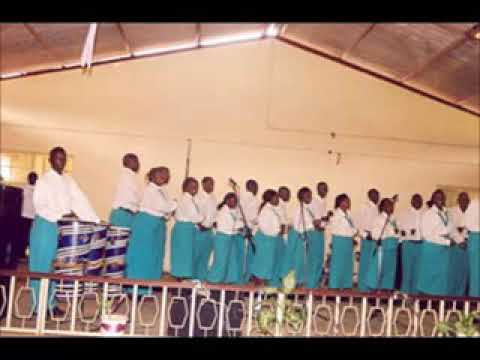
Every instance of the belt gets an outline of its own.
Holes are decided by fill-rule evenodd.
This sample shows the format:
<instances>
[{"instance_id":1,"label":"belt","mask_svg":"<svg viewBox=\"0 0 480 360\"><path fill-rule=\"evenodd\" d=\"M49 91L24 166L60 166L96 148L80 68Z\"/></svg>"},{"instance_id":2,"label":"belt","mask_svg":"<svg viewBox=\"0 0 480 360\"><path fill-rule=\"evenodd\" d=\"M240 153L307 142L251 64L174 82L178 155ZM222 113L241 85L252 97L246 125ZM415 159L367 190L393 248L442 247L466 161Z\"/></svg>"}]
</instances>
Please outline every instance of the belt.
<instances>
[{"instance_id":1,"label":"belt","mask_svg":"<svg viewBox=\"0 0 480 360\"><path fill-rule=\"evenodd\" d=\"M122 207L118 208L129 213L133 215L134 215L137 213L129 209Z\"/></svg>"},{"instance_id":2,"label":"belt","mask_svg":"<svg viewBox=\"0 0 480 360\"><path fill-rule=\"evenodd\" d=\"M422 240L407 240L407 241L417 244L419 244L423 242Z\"/></svg>"}]
</instances>

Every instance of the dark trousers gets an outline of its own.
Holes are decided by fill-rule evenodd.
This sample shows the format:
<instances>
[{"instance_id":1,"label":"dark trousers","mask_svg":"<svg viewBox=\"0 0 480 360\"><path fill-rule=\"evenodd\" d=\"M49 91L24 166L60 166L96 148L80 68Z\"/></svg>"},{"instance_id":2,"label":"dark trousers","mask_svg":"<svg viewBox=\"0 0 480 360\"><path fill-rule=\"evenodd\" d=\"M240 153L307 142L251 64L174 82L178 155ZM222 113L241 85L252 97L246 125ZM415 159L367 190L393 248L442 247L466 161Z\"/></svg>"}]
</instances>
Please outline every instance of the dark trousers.
<instances>
[{"instance_id":1,"label":"dark trousers","mask_svg":"<svg viewBox=\"0 0 480 360\"><path fill-rule=\"evenodd\" d=\"M21 217L19 222L18 233L14 240L13 249L13 255L15 263L20 259L25 258L26 249L29 243L29 237L31 228L33 221L32 219Z\"/></svg>"}]
</instances>

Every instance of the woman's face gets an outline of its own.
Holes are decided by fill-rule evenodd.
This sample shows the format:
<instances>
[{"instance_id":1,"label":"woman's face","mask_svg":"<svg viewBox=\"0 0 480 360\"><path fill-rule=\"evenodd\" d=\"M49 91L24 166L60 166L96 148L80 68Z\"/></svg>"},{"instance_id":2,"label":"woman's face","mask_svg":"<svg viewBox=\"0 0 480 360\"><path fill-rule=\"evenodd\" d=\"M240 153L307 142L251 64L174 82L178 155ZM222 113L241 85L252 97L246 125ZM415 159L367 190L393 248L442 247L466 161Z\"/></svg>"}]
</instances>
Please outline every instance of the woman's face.
<instances>
[{"instance_id":1,"label":"woman's face","mask_svg":"<svg viewBox=\"0 0 480 360\"><path fill-rule=\"evenodd\" d=\"M343 200L340 204L340 208L345 212L350 209L350 200L347 198Z\"/></svg>"},{"instance_id":2,"label":"woman's face","mask_svg":"<svg viewBox=\"0 0 480 360\"><path fill-rule=\"evenodd\" d=\"M443 208L445 204L445 196L443 192L440 191L435 193L432 200L435 205L440 208Z\"/></svg>"},{"instance_id":3,"label":"woman's face","mask_svg":"<svg viewBox=\"0 0 480 360\"><path fill-rule=\"evenodd\" d=\"M187 187L187 192L193 196L195 196L198 192L198 183L193 181L190 181Z\"/></svg>"},{"instance_id":4,"label":"woman's face","mask_svg":"<svg viewBox=\"0 0 480 360\"><path fill-rule=\"evenodd\" d=\"M237 204L237 198L235 197L229 197L226 202L227 206L232 209L235 208L236 208Z\"/></svg>"},{"instance_id":5,"label":"woman's face","mask_svg":"<svg viewBox=\"0 0 480 360\"><path fill-rule=\"evenodd\" d=\"M391 201L387 202L386 203L384 207L384 211L388 214L386 215L389 215L393 214L394 209L393 202L389 202Z\"/></svg>"},{"instance_id":6,"label":"woman's face","mask_svg":"<svg viewBox=\"0 0 480 360\"><path fill-rule=\"evenodd\" d=\"M274 206L278 206L279 204L279 198L278 194L276 194L271 198L270 203L271 204Z\"/></svg>"},{"instance_id":7,"label":"woman's face","mask_svg":"<svg viewBox=\"0 0 480 360\"><path fill-rule=\"evenodd\" d=\"M304 193L303 198L303 202L307 204L310 204L312 200L312 195L311 191Z\"/></svg>"}]
</instances>

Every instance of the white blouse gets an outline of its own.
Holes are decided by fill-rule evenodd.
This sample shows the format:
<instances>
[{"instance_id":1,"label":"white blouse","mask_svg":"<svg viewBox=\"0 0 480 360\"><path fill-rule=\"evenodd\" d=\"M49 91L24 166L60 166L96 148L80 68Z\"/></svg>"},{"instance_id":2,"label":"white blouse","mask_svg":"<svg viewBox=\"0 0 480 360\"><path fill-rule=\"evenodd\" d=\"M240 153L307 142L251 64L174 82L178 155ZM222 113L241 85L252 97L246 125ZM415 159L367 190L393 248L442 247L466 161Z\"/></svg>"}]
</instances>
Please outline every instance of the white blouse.
<instances>
[{"instance_id":1,"label":"white blouse","mask_svg":"<svg viewBox=\"0 0 480 360\"><path fill-rule=\"evenodd\" d=\"M184 192L178 204L178 206L175 212L175 217L176 221L187 222L191 222L195 224L201 223L204 219L204 217L201 213L200 207L190 193Z\"/></svg>"},{"instance_id":2,"label":"white blouse","mask_svg":"<svg viewBox=\"0 0 480 360\"><path fill-rule=\"evenodd\" d=\"M418 210L412 207L404 212L399 218L398 225L401 230L406 232L406 236L402 237L402 240L411 240L418 241L422 239L422 234L421 227L423 212L421 209ZM414 229L415 231L414 235L411 235L411 230Z\"/></svg>"},{"instance_id":3,"label":"white blouse","mask_svg":"<svg viewBox=\"0 0 480 360\"><path fill-rule=\"evenodd\" d=\"M363 205L357 217L358 220L356 222L361 230L372 232L374 222L379 213L377 205L370 201Z\"/></svg>"},{"instance_id":4,"label":"white blouse","mask_svg":"<svg viewBox=\"0 0 480 360\"><path fill-rule=\"evenodd\" d=\"M240 202L247 221L248 225L251 229L255 228L258 223L258 211L260 206L260 202L258 198L254 196L251 192L245 192L240 195Z\"/></svg>"},{"instance_id":5,"label":"white blouse","mask_svg":"<svg viewBox=\"0 0 480 360\"><path fill-rule=\"evenodd\" d=\"M386 224L388 215L384 212L383 212L377 216L374 221L372 231L372 238L375 240L381 240L392 237L399 237L395 232L395 220L392 215ZM383 229L383 234L382 232Z\"/></svg>"},{"instance_id":6,"label":"white blouse","mask_svg":"<svg viewBox=\"0 0 480 360\"><path fill-rule=\"evenodd\" d=\"M119 181L117 186L115 195L113 203L113 209L124 208L128 209L134 212L138 211L140 204L142 199L140 186L137 178L137 174L129 168L124 167L122 170Z\"/></svg>"},{"instance_id":7,"label":"white blouse","mask_svg":"<svg viewBox=\"0 0 480 360\"><path fill-rule=\"evenodd\" d=\"M357 231L354 224L348 211L346 212L339 208L337 208L334 213L330 221L330 227L332 235L351 237L353 237Z\"/></svg>"},{"instance_id":8,"label":"white blouse","mask_svg":"<svg viewBox=\"0 0 480 360\"><path fill-rule=\"evenodd\" d=\"M453 223L448 215L447 211L441 211L435 204L431 208L425 211L424 215L422 219L422 232L424 240L440 245L444 245L446 246L450 245L450 240L445 236L452 236L453 228Z\"/></svg>"},{"instance_id":9,"label":"white blouse","mask_svg":"<svg viewBox=\"0 0 480 360\"><path fill-rule=\"evenodd\" d=\"M80 220L99 223L100 220L87 198L75 182L69 175L63 174L61 175L51 169L40 177L35 186L33 194L33 202L36 214L51 222L56 222L62 218L62 216L73 212L77 215Z\"/></svg>"},{"instance_id":10,"label":"white blouse","mask_svg":"<svg viewBox=\"0 0 480 360\"><path fill-rule=\"evenodd\" d=\"M478 197L477 199L473 199L470 203L465 213L465 225L469 231L475 232L479 232L480 230L480 224L479 226L480 220L480 205Z\"/></svg>"},{"instance_id":11,"label":"white blouse","mask_svg":"<svg viewBox=\"0 0 480 360\"><path fill-rule=\"evenodd\" d=\"M453 238L455 242L460 243L464 242L468 235L468 231L465 227L466 227L466 218L465 213L461 210L459 206L448 209L448 214L452 221L453 225ZM459 232L458 229L459 227L463 227L463 231Z\"/></svg>"},{"instance_id":12,"label":"white blouse","mask_svg":"<svg viewBox=\"0 0 480 360\"><path fill-rule=\"evenodd\" d=\"M208 194L204 192L200 192L196 195L195 200L200 209L201 214L204 218L202 225L208 228L212 227L216 217L217 211L217 199L213 193Z\"/></svg>"},{"instance_id":13,"label":"white blouse","mask_svg":"<svg viewBox=\"0 0 480 360\"><path fill-rule=\"evenodd\" d=\"M289 218L288 211L288 203L280 199L279 206L279 211L281 216L282 224L283 225L289 225L292 223L292 219Z\"/></svg>"},{"instance_id":14,"label":"white blouse","mask_svg":"<svg viewBox=\"0 0 480 360\"><path fill-rule=\"evenodd\" d=\"M281 216L279 210L280 210L278 206L277 207L273 206L268 202L262 209L258 217L258 224L259 230L263 233L268 236L277 236L280 234L282 222L281 221Z\"/></svg>"},{"instance_id":15,"label":"white blouse","mask_svg":"<svg viewBox=\"0 0 480 360\"><path fill-rule=\"evenodd\" d=\"M33 203L33 194L35 186L28 184L23 188L22 209L21 216L25 218L32 219L34 219L35 215L35 211Z\"/></svg>"},{"instance_id":16,"label":"white blouse","mask_svg":"<svg viewBox=\"0 0 480 360\"><path fill-rule=\"evenodd\" d=\"M327 202L325 198L318 197L314 197L312 200L311 204L309 205L313 212L315 216L315 219L320 219L323 217L327 216Z\"/></svg>"},{"instance_id":17,"label":"white blouse","mask_svg":"<svg viewBox=\"0 0 480 360\"><path fill-rule=\"evenodd\" d=\"M305 231L303 230L309 231L314 229L314 225L313 222L315 218L314 214L311 208L306 204L304 204L303 215L303 219L302 216L301 205L296 208L294 212L293 226L296 231L302 233Z\"/></svg>"},{"instance_id":18,"label":"white blouse","mask_svg":"<svg viewBox=\"0 0 480 360\"><path fill-rule=\"evenodd\" d=\"M145 212L153 216L166 217L170 215L177 207L177 203L169 198L164 189L164 186L159 186L150 181L144 191L143 198L140 205L140 211Z\"/></svg>"},{"instance_id":19,"label":"white blouse","mask_svg":"<svg viewBox=\"0 0 480 360\"><path fill-rule=\"evenodd\" d=\"M241 215L238 208L231 209L226 205L225 205L217 212L216 219L217 226L216 231L229 235L233 235L238 233L240 229L244 227L244 223L243 223Z\"/></svg>"}]
</instances>

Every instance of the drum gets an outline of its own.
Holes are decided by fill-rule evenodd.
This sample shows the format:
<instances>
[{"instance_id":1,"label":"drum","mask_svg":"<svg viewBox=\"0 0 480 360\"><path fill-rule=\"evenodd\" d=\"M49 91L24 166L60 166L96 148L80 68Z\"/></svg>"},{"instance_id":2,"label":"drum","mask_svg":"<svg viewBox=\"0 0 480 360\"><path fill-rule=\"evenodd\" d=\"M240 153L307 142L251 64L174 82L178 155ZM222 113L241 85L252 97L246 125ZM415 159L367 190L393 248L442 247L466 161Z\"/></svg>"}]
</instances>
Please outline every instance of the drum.
<instances>
[{"instance_id":1,"label":"drum","mask_svg":"<svg viewBox=\"0 0 480 360\"><path fill-rule=\"evenodd\" d=\"M104 276L112 278L119 278L124 277L125 267L125 258L128 242L130 238L130 228L111 226L107 232L107 241L106 248L105 267ZM116 294L120 294L122 291L122 286L120 285L109 284L108 289L108 296L112 296Z\"/></svg>"},{"instance_id":2,"label":"drum","mask_svg":"<svg viewBox=\"0 0 480 360\"><path fill-rule=\"evenodd\" d=\"M55 266L55 273L65 275L75 275L82 276L84 273L84 264L89 254L91 239L94 232L94 226L90 223L83 222L75 219L63 219L58 222L59 232L58 245ZM56 287L56 296L58 300L62 300L73 297L74 285L74 281L61 280ZM78 296L83 293L83 284L79 283Z\"/></svg>"},{"instance_id":3,"label":"drum","mask_svg":"<svg viewBox=\"0 0 480 360\"><path fill-rule=\"evenodd\" d=\"M107 239L107 225L94 225L90 245L90 249L87 256L87 260L84 274L87 276L102 276L104 269L104 262ZM95 292L98 288L98 284L93 282L85 282L85 291L91 292Z\"/></svg>"}]
</instances>

